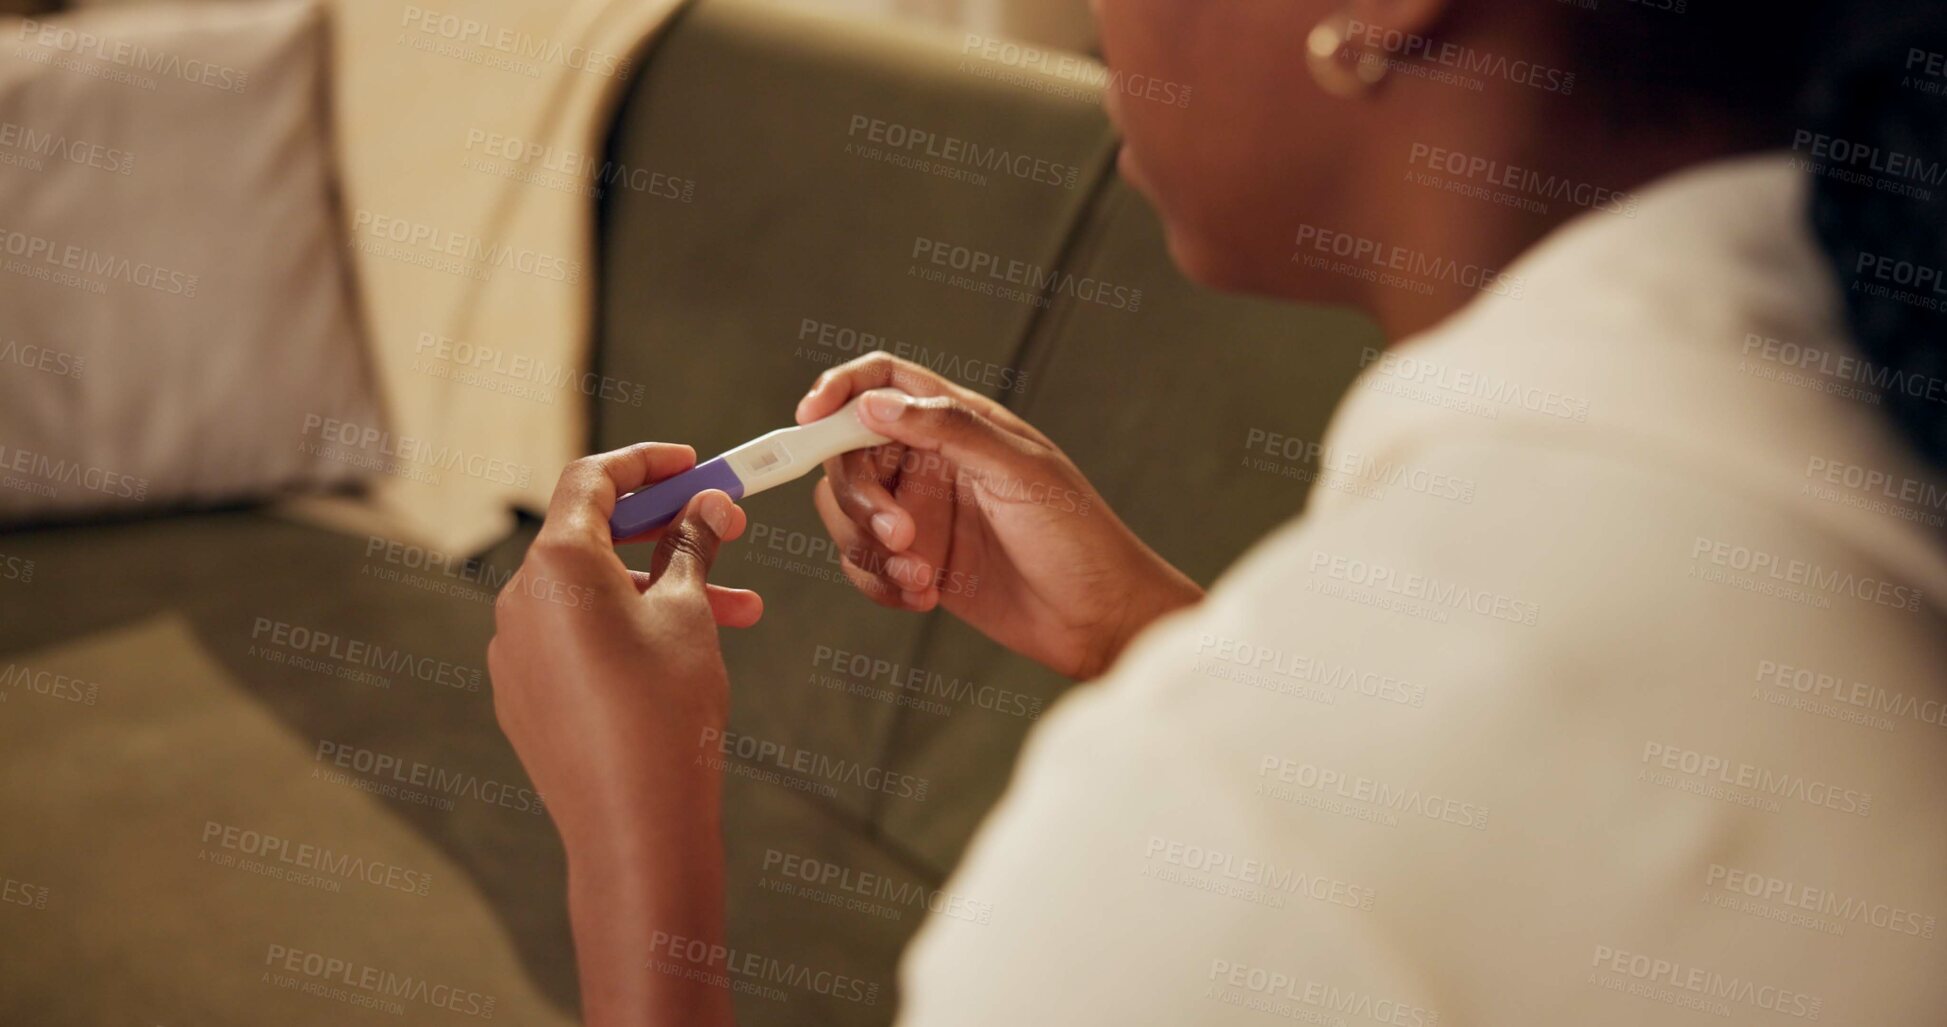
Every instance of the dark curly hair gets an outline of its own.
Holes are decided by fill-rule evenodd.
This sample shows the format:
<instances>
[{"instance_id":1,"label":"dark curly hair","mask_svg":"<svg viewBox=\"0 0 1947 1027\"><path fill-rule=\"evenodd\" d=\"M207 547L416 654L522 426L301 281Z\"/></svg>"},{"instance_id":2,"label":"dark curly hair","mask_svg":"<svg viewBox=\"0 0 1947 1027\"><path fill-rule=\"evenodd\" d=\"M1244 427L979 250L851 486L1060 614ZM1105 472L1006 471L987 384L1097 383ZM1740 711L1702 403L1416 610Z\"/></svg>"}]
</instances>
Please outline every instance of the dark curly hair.
<instances>
[{"instance_id":1,"label":"dark curly hair","mask_svg":"<svg viewBox=\"0 0 1947 1027\"><path fill-rule=\"evenodd\" d=\"M1850 333L1880 381L1890 415L1936 467L1947 463L1947 323L1947 8L1930 0L1915 0L1911 8L1860 20L1818 70L1805 99L1806 117L1813 129L1905 167L1902 189L1889 189L1887 177L1820 175L1815 180L1811 214L1815 231L1844 290ZM1881 10L1889 5L1874 3L1859 6Z\"/></svg>"},{"instance_id":2,"label":"dark curly hair","mask_svg":"<svg viewBox=\"0 0 1947 1027\"><path fill-rule=\"evenodd\" d=\"M1593 97L1607 115L1639 127L1680 133L1701 126L1735 131L1754 148L1791 148L1812 137L1838 145L1851 161L1831 161L1812 181L1808 220L1845 298L1845 321L1895 424L1935 466L1947 466L1947 3L1934 0L1785 0L1756 6L1724 0L1562 0L1554 12L1564 20L1583 80L1576 91Z\"/></svg>"}]
</instances>

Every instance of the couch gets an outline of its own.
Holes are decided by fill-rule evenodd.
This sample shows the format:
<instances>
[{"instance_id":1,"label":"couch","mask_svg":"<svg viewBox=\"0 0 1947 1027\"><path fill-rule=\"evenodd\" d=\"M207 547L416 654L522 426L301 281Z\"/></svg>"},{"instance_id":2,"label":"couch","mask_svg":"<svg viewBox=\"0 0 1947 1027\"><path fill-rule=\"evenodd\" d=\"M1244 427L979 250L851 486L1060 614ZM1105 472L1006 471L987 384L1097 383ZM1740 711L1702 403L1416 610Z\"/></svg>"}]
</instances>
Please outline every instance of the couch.
<instances>
[{"instance_id":1,"label":"couch","mask_svg":"<svg viewBox=\"0 0 1947 1027\"><path fill-rule=\"evenodd\" d=\"M517 565L534 525L464 562L374 537L351 537L236 508L0 533L0 971L0 1022L26 1024L575 1023L577 1002L559 842L495 722L483 664L495 590ZM1315 441L1377 331L1352 315L1214 295L1173 271L1154 215L1113 173L1114 143L1089 65L1023 66L954 38L783 14L752 0L702 0L656 45L615 116L609 159L623 173L603 197L594 450L650 439L690 442L706 454L781 425L818 371L873 347L904 353L1002 399L1065 448L1135 531L1194 578L1209 583L1265 532L1303 509L1310 469L1255 457L1268 434ZM894 1017L898 953L928 913L1003 920L1008 910L942 888L983 815L1000 797L1025 732L1072 684L1006 653L946 616L887 612L850 591L810 504L810 480L749 501L752 530L720 558L716 578L766 595L765 623L725 637L739 759L725 786L731 944L758 969L735 981L742 1024L883 1024ZM984 255L1057 274L1049 290L988 290L954 267ZM780 770L777 752L810 753L820 773ZM936 156L900 148L931 132Z\"/></svg>"}]
</instances>

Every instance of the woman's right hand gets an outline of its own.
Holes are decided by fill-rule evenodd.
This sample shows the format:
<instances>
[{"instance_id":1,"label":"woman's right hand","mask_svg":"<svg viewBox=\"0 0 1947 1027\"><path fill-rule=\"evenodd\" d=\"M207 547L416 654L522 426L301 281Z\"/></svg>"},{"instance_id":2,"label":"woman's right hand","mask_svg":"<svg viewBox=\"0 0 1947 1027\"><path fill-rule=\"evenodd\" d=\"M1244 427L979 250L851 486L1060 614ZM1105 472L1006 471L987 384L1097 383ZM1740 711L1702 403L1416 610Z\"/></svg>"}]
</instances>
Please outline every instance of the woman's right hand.
<instances>
[{"instance_id":1,"label":"woman's right hand","mask_svg":"<svg viewBox=\"0 0 1947 1027\"><path fill-rule=\"evenodd\" d=\"M873 353L822 374L796 410L801 425L830 415L855 396L864 395L857 414L865 425L893 442L830 460L815 493L816 507L844 558L845 573L863 593L882 605L925 612L941 605L993 640L1074 679L1091 679L1109 666L1131 638L1157 617L1201 599L1201 589L1141 542L1111 511L1071 461L1053 443L1000 404L899 358Z\"/></svg>"}]
</instances>

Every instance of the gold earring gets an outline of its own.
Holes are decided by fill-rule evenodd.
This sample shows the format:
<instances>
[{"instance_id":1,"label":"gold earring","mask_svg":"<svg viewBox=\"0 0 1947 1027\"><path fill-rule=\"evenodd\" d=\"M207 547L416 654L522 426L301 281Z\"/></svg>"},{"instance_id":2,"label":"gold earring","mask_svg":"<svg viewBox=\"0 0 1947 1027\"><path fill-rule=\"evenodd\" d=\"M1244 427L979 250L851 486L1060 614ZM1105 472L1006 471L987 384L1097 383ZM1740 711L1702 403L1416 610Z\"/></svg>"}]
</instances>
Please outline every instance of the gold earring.
<instances>
[{"instance_id":1,"label":"gold earring","mask_svg":"<svg viewBox=\"0 0 1947 1027\"><path fill-rule=\"evenodd\" d=\"M1349 46L1353 19L1348 12L1342 11L1328 17L1315 26L1307 39L1307 64L1316 82L1327 93L1340 98L1353 99L1367 94L1388 75L1389 66L1385 57L1363 49L1355 49L1349 64L1341 55Z\"/></svg>"}]
</instances>

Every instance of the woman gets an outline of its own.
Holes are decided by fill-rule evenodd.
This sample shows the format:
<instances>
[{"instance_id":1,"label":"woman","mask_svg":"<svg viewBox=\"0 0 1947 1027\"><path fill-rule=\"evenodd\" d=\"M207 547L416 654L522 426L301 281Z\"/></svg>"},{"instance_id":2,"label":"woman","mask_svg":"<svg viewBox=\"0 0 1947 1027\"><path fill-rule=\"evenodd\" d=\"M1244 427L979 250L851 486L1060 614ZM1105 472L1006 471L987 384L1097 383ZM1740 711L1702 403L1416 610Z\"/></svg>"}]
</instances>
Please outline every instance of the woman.
<instances>
[{"instance_id":1,"label":"woman","mask_svg":"<svg viewBox=\"0 0 1947 1027\"><path fill-rule=\"evenodd\" d=\"M1130 534L1050 441L1001 406L897 360L872 357L821 376L797 412L810 421L863 393L863 419L895 444L831 464L816 501L859 587L882 605L949 610L999 643L1094 685L1076 690L1031 737L1014 782L949 888L992 903L992 924L935 918L904 963L902 1023L920 1026L1038 1023L1533 1023L1752 1022L1939 1023L1947 1002L1936 917L1947 909L1947 761L1943 642L1942 488L1927 462L1947 452L1938 312L1947 244L1936 181L1947 45L1940 16L1887 3L1786 3L1743 15L1703 1L1499 4L1469 0L1098 0L1110 66L1195 88L1187 109L1114 94L1126 176L1156 203L1181 268L1216 288L1363 306L1397 343L1373 361L1337 415L1327 449L1466 488L1393 488L1377 499L1322 489L1307 514L1263 543L1206 596ZM701 496L657 545L654 574L631 576L609 546L604 523L618 496L692 465L687 447L649 444L579 462L564 475L522 578L594 588L611 599L592 614L507 590L490 658L501 721L552 809L570 857L570 901L589 1023L729 1024L732 1001L723 987L719 779L697 754L725 718L727 687L714 632L758 619L759 598L706 583L710 560L746 523L723 494ZM1325 675L1358 684L1329 706L1279 694ZM1088 516L1032 503L1050 487L1089 494ZM972 596L934 587L956 572L982 581Z\"/></svg>"}]
</instances>

